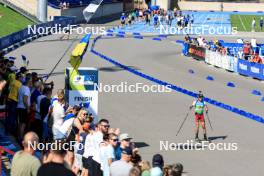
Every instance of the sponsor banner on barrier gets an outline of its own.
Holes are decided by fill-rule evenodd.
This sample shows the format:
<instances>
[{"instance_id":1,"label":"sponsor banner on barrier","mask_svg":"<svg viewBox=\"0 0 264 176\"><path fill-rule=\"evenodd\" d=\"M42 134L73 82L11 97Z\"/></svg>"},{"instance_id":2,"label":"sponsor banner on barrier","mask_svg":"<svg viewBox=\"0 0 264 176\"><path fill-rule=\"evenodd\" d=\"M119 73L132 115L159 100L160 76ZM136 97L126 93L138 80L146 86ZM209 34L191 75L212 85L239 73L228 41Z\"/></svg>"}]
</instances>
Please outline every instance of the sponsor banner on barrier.
<instances>
[{"instance_id":1,"label":"sponsor banner on barrier","mask_svg":"<svg viewBox=\"0 0 264 176\"><path fill-rule=\"evenodd\" d=\"M244 75L259 79L264 80L264 65L262 64L255 63L251 62L249 62L245 60L238 59L238 73Z\"/></svg>"},{"instance_id":2,"label":"sponsor banner on barrier","mask_svg":"<svg viewBox=\"0 0 264 176\"><path fill-rule=\"evenodd\" d=\"M238 72L238 58L237 57L233 57L233 68L234 72L238 73L236 72Z\"/></svg>"},{"instance_id":3,"label":"sponsor banner on barrier","mask_svg":"<svg viewBox=\"0 0 264 176\"><path fill-rule=\"evenodd\" d=\"M217 52L209 50L206 50L206 55L205 62L214 66L215 66L226 69L226 70L233 71L237 72L237 68L236 70L237 64L237 59L235 57L227 55L223 55Z\"/></svg>"},{"instance_id":4,"label":"sponsor banner on barrier","mask_svg":"<svg viewBox=\"0 0 264 176\"><path fill-rule=\"evenodd\" d=\"M222 55L221 59L222 63L222 68L227 69L225 70L230 70L230 57L229 59L228 55Z\"/></svg>"},{"instance_id":5,"label":"sponsor banner on barrier","mask_svg":"<svg viewBox=\"0 0 264 176\"><path fill-rule=\"evenodd\" d=\"M249 76L249 62L245 60L239 59L238 58L238 63L237 67L238 73L244 75Z\"/></svg>"},{"instance_id":6,"label":"sponsor banner on barrier","mask_svg":"<svg viewBox=\"0 0 264 176\"><path fill-rule=\"evenodd\" d=\"M214 54L215 60L215 66L222 68L222 57L219 53L215 52Z\"/></svg>"},{"instance_id":7,"label":"sponsor banner on barrier","mask_svg":"<svg viewBox=\"0 0 264 176\"><path fill-rule=\"evenodd\" d=\"M251 77L256 78L263 80L264 79L263 70L264 66L263 68L263 64L254 63L250 62L252 63L249 63L249 72Z\"/></svg>"},{"instance_id":8,"label":"sponsor banner on barrier","mask_svg":"<svg viewBox=\"0 0 264 176\"><path fill-rule=\"evenodd\" d=\"M205 60L206 50L205 48L190 44L189 47L189 56L193 57L193 58L201 60Z\"/></svg>"}]
</instances>

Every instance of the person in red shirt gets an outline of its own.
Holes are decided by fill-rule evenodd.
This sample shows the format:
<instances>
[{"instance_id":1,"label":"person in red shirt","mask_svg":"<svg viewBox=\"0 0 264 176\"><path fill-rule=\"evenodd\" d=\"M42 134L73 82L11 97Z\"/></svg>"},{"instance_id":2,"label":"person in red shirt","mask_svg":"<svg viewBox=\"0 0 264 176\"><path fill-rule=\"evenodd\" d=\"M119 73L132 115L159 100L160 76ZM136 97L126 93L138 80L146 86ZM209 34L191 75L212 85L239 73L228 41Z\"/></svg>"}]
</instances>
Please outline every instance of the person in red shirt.
<instances>
[{"instance_id":1,"label":"person in red shirt","mask_svg":"<svg viewBox=\"0 0 264 176\"><path fill-rule=\"evenodd\" d=\"M263 62L260 56L258 55L260 54L255 54L252 60L250 61L252 62L262 64Z\"/></svg>"}]
</instances>

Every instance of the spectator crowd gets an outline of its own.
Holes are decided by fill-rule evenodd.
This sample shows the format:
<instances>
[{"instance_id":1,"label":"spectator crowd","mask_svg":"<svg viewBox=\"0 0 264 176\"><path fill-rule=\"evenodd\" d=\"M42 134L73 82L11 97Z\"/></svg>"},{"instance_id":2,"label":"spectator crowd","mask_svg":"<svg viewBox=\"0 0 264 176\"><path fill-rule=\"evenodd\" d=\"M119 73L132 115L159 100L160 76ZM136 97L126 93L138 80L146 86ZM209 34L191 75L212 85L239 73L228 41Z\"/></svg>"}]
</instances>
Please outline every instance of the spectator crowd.
<instances>
[{"instance_id":1,"label":"spectator crowd","mask_svg":"<svg viewBox=\"0 0 264 176\"><path fill-rule=\"evenodd\" d=\"M5 106L4 111L6 111L5 124L5 133L8 135L13 135L22 149L14 154L12 161L11 175L18 176L35 176L59 175L104 176L160 176L164 175L169 176L178 176L182 174L183 166L179 163L171 165L165 165L162 155L156 154L153 156L152 163L142 159L138 149L130 135L126 133L120 133L119 128L111 128L109 120L101 118L97 123L92 115L83 104L70 106L64 94L65 89L58 89L53 97L53 82L47 83L37 72L32 72L25 66L18 68L15 65L15 58L11 57L6 58L2 56L0 60L0 80L1 104Z\"/></svg>"},{"instance_id":2,"label":"spectator crowd","mask_svg":"<svg viewBox=\"0 0 264 176\"><path fill-rule=\"evenodd\" d=\"M251 39L251 41L244 40L240 38L236 40L238 44L242 44L242 47L237 50L239 51L233 51L232 46L231 48L223 46L222 41L218 40L211 41L207 41L204 37L200 36L196 37L193 38L188 35L187 34L184 38L184 42L208 49L219 53L222 55L231 55L235 56L240 59L249 60L247 61L262 64L263 62L263 55L262 53L262 57L260 52L264 53L262 52L260 48L257 43L257 40L254 38Z\"/></svg>"},{"instance_id":3,"label":"spectator crowd","mask_svg":"<svg viewBox=\"0 0 264 176\"><path fill-rule=\"evenodd\" d=\"M187 14L185 15L180 11L176 9L172 10L168 10L160 9L156 10L144 9L135 9L135 10L127 14L123 13L122 14L120 18L122 28L125 25L130 25L136 22L145 22L146 25L151 25L151 21L152 22L154 23L152 25L156 28L157 28L161 25L165 25L172 26L172 21L175 20L176 22L176 27L180 29L182 29L186 27L191 27L191 26L194 22L194 18L193 14Z\"/></svg>"}]
</instances>

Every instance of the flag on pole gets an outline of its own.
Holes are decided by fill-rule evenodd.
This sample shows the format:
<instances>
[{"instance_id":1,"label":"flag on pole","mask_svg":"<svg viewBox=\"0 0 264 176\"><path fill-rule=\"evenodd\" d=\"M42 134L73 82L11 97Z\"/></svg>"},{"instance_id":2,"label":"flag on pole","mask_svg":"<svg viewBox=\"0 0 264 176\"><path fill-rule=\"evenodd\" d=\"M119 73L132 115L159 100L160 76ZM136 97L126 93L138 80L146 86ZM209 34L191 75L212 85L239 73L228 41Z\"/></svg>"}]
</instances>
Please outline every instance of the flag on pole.
<instances>
[{"instance_id":1,"label":"flag on pole","mask_svg":"<svg viewBox=\"0 0 264 176\"><path fill-rule=\"evenodd\" d=\"M91 36L91 33L90 33L85 36L85 37L81 39L80 43L78 43L74 49L71 54L70 61L69 61L74 70L78 70L79 67L82 61L82 58L85 53L87 48L89 44L89 40Z\"/></svg>"}]
</instances>

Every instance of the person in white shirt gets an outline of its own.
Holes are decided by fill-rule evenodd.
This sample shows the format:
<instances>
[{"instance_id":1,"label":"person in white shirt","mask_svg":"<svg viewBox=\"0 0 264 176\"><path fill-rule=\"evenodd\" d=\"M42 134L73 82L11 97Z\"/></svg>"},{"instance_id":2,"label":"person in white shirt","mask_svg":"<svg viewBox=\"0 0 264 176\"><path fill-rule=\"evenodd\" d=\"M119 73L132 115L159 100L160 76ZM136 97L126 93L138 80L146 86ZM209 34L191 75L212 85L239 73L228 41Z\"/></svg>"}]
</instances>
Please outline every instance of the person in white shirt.
<instances>
[{"instance_id":1,"label":"person in white shirt","mask_svg":"<svg viewBox=\"0 0 264 176\"><path fill-rule=\"evenodd\" d=\"M112 163L110 167L110 175L113 176L128 176L131 169L132 169L133 165L130 163L132 155L132 149L129 147L128 147L123 150L122 149L121 159Z\"/></svg>"},{"instance_id":2,"label":"person in white shirt","mask_svg":"<svg viewBox=\"0 0 264 176\"><path fill-rule=\"evenodd\" d=\"M256 26L256 22L255 18L253 18L252 23L252 32L255 32Z\"/></svg>"},{"instance_id":3,"label":"person in white shirt","mask_svg":"<svg viewBox=\"0 0 264 176\"><path fill-rule=\"evenodd\" d=\"M59 129L63 123L63 119L65 115L66 107L64 94L64 90L63 89L59 89L57 93L57 97L55 99L52 104L52 108L51 108L53 120L52 131L54 140L55 139L57 139L59 133Z\"/></svg>"},{"instance_id":4,"label":"person in white shirt","mask_svg":"<svg viewBox=\"0 0 264 176\"><path fill-rule=\"evenodd\" d=\"M254 48L258 47L257 46L257 42L256 38L252 38L251 41L251 46Z\"/></svg>"},{"instance_id":5,"label":"person in white shirt","mask_svg":"<svg viewBox=\"0 0 264 176\"><path fill-rule=\"evenodd\" d=\"M237 43L242 44L244 43L243 40L244 39L238 38L237 41Z\"/></svg>"},{"instance_id":6,"label":"person in white shirt","mask_svg":"<svg viewBox=\"0 0 264 176\"><path fill-rule=\"evenodd\" d=\"M240 59L244 59L244 55L243 50L242 48L239 48L239 50L237 54L238 58Z\"/></svg>"},{"instance_id":7,"label":"person in white shirt","mask_svg":"<svg viewBox=\"0 0 264 176\"><path fill-rule=\"evenodd\" d=\"M199 46L204 46L204 41L203 37L199 36L197 39Z\"/></svg>"},{"instance_id":8,"label":"person in white shirt","mask_svg":"<svg viewBox=\"0 0 264 176\"><path fill-rule=\"evenodd\" d=\"M103 142L103 135L108 133L109 125L109 121L105 119L101 119L98 124L96 131L92 132L89 133L86 138L85 142L83 158L83 171L82 175L87 176L89 172L89 176L92 175L99 175L103 174L101 168L100 148L99 147L100 143Z\"/></svg>"},{"instance_id":9,"label":"person in white shirt","mask_svg":"<svg viewBox=\"0 0 264 176\"><path fill-rule=\"evenodd\" d=\"M21 141L22 139L25 131L26 125L27 120L30 109L30 95L31 97L30 89L32 86L32 80L31 76L27 76L25 79L25 81L24 85L21 86L18 93L18 103L17 105L19 125L18 124L19 131L19 135L18 137Z\"/></svg>"},{"instance_id":10,"label":"person in white shirt","mask_svg":"<svg viewBox=\"0 0 264 176\"><path fill-rule=\"evenodd\" d=\"M109 134L104 135L104 140L100 145L100 151L101 165L103 172L103 176L110 176L110 166L115 156L114 155L114 147L117 145L118 139L117 135L113 133Z\"/></svg>"}]
</instances>

